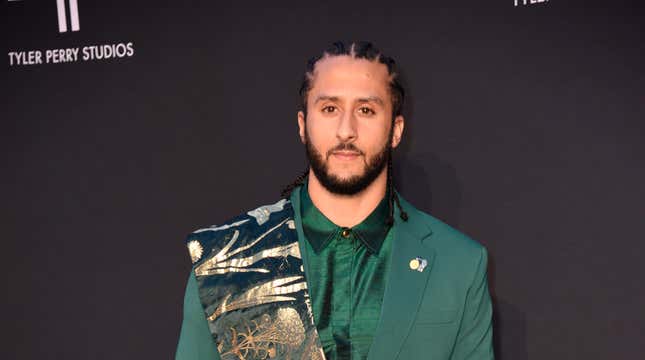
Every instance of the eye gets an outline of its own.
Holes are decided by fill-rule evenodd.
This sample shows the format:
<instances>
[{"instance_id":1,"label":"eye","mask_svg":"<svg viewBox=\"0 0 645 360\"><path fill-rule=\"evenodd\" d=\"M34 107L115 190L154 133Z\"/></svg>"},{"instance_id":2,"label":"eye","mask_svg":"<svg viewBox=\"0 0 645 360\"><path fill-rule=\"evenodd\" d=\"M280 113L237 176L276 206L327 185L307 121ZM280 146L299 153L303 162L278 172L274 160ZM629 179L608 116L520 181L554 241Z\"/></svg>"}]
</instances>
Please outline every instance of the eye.
<instances>
[{"instance_id":1,"label":"eye","mask_svg":"<svg viewBox=\"0 0 645 360\"><path fill-rule=\"evenodd\" d=\"M371 108L364 106L362 107L361 107L357 110L363 115L373 115L376 113Z\"/></svg>"},{"instance_id":2,"label":"eye","mask_svg":"<svg viewBox=\"0 0 645 360\"><path fill-rule=\"evenodd\" d=\"M324 113L332 113L336 111L338 109L334 106L332 105L328 105L326 106L325 106L320 110Z\"/></svg>"}]
</instances>

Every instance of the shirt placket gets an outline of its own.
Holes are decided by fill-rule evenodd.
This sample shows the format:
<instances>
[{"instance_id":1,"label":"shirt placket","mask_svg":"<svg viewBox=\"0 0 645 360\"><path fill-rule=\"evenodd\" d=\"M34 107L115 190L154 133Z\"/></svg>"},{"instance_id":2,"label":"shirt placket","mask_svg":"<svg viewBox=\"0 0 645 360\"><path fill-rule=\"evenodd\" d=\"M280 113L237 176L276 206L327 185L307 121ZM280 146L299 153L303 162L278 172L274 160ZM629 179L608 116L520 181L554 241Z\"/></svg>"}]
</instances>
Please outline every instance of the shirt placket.
<instances>
[{"instance_id":1,"label":"shirt placket","mask_svg":"<svg viewBox=\"0 0 645 360\"><path fill-rule=\"evenodd\" d=\"M353 237L350 230L346 229L341 229L336 237L336 255L334 279L334 299L333 304L334 310L332 313L334 318L332 331L336 345L338 359L351 359L351 332L350 334L352 311L351 307L353 292L353 286L351 282L352 276L354 272L354 248Z\"/></svg>"}]
</instances>

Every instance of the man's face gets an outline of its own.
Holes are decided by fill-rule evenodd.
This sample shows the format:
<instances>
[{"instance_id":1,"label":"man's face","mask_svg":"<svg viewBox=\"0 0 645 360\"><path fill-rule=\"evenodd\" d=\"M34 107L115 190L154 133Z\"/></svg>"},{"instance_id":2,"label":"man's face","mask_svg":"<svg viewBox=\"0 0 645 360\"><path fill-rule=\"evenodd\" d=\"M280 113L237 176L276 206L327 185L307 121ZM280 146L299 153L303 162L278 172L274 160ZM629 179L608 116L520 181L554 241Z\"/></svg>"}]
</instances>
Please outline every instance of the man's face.
<instances>
[{"instance_id":1,"label":"man's face","mask_svg":"<svg viewBox=\"0 0 645 360\"><path fill-rule=\"evenodd\" d=\"M301 139L306 146L309 161L316 177L330 192L348 195L356 194L365 188L384 171L388 159L387 152L398 145L403 128L403 116L397 116L392 127L392 105L389 89L390 80L386 66L376 61L352 58L348 56L333 56L321 59L316 63L312 84L307 100L307 118L299 111L298 118Z\"/></svg>"}]
</instances>

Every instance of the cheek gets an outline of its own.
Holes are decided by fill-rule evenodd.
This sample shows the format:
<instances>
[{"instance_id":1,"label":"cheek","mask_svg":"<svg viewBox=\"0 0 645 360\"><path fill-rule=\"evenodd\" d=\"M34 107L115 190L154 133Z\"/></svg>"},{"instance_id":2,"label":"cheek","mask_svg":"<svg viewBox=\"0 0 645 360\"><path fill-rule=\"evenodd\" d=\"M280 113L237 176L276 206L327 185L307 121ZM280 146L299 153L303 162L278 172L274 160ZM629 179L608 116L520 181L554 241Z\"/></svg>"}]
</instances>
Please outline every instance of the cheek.
<instances>
[{"instance_id":1,"label":"cheek","mask_svg":"<svg viewBox=\"0 0 645 360\"><path fill-rule=\"evenodd\" d=\"M373 126L370 124L369 126L365 126L361 131L361 135L359 139L359 143L362 143L366 151L368 151L372 154L381 151L385 143L389 141L389 127L381 124L380 126Z\"/></svg>"},{"instance_id":2,"label":"cheek","mask_svg":"<svg viewBox=\"0 0 645 360\"><path fill-rule=\"evenodd\" d=\"M320 123L316 123L315 121L310 121L306 126L307 132L307 136L310 142L320 151L325 151L336 144L335 139L335 133L333 128L324 122Z\"/></svg>"}]
</instances>

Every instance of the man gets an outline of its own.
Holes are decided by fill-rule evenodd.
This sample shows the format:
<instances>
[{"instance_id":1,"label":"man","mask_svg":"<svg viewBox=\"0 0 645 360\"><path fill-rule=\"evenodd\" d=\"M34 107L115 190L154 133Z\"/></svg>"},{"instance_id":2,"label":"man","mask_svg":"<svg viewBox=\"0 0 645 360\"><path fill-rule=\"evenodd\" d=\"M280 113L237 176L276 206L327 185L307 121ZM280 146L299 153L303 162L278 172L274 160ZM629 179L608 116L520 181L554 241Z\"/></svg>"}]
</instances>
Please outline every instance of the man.
<instances>
[{"instance_id":1,"label":"man","mask_svg":"<svg viewBox=\"0 0 645 360\"><path fill-rule=\"evenodd\" d=\"M391 153L400 143L404 127L401 111L404 95L392 60L365 41L349 44L335 43L320 56L310 60L301 89L303 108L298 114L299 134L311 166L284 193L285 198L275 204L258 208L221 225L197 230L188 237L187 242L194 265L186 290L183 322L176 358L181 359L392 359L493 359L491 320L492 311L486 276L487 252L481 245L403 200L393 188Z\"/></svg>"}]
</instances>

